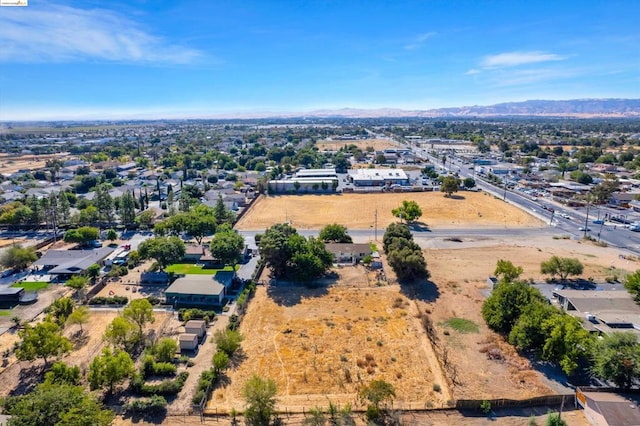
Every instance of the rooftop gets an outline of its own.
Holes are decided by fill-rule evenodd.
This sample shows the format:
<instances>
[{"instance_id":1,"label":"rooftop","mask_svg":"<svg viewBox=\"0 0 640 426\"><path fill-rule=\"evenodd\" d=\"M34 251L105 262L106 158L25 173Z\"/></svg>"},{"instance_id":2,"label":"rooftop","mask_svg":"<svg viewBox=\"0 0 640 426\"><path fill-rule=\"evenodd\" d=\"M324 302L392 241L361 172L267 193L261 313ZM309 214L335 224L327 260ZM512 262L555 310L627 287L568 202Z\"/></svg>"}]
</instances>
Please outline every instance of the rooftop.
<instances>
[{"instance_id":1,"label":"rooftop","mask_svg":"<svg viewBox=\"0 0 640 426\"><path fill-rule=\"evenodd\" d=\"M49 272L55 274L60 274L77 273L82 272L92 265L101 261L114 251L114 248L106 247L89 250L49 250L39 259L32 264L36 266L50 266L54 267Z\"/></svg>"},{"instance_id":2,"label":"rooftop","mask_svg":"<svg viewBox=\"0 0 640 426\"><path fill-rule=\"evenodd\" d=\"M225 275L217 276L223 273L219 272L215 276L203 275L187 275L184 277L178 279L166 289L165 294L168 293L193 294L218 296L224 292L225 285L227 277Z\"/></svg>"}]
</instances>

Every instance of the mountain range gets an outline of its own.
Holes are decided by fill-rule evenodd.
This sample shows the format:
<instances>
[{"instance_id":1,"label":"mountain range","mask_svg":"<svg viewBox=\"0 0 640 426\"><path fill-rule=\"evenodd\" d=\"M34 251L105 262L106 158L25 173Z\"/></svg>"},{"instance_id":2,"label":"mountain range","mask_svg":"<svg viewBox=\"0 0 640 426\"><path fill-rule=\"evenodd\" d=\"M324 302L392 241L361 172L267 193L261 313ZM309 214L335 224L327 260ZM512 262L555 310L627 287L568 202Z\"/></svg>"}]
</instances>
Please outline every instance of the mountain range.
<instances>
[{"instance_id":1,"label":"mountain range","mask_svg":"<svg viewBox=\"0 0 640 426\"><path fill-rule=\"evenodd\" d=\"M385 117L481 117L504 116L529 116L590 118L594 117L623 118L640 117L640 99L576 99L574 100L529 100L521 102L502 103L486 106L471 106L444 108L425 110L406 110L389 108L373 109L358 109L352 108L315 110L304 114L309 117L341 117L362 118Z\"/></svg>"}]
</instances>

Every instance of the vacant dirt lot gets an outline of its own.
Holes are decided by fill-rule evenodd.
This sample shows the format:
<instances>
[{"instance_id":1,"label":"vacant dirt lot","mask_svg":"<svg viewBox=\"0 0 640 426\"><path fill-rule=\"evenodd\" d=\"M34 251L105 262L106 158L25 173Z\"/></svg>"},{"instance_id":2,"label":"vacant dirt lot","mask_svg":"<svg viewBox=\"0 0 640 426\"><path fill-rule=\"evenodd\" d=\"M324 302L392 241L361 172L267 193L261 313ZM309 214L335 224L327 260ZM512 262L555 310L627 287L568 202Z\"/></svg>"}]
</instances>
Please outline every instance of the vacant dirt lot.
<instances>
[{"instance_id":1,"label":"vacant dirt lot","mask_svg":"<svg viewBox=\"0 0 640 426\"><path fill-rule=\"evenodd\" d=\"M403 200L413 200L419 204L423 213L421 221L430 227L538 227L544 225L538 219L513 206L484 193L464 192L449 198L438 192L414 192L408 193L363 194L285 196L270 196L259 199L241 219L235 227L241 230L263 230L276 223L281 223L287 220L297 229L319 229L330 223L340 223L351 229L370 229L374 224L374 215L377 210L377 225L379 230L383 230L390 223L398 220L391 215L391 210L399 206Z\"/></svg>"},{"instance_id":2,"label":"vacant dirt lot","mask_svg":"<svg viewBox=\"0 0 640 426\"><path fill-rule=\"evenodd\" d=\"M377 287L366 279L363 269L349 267L336 270L340 276L334 281L313 289L279 283L268 287L259 287L242 322L241 331L244 336L242 347L246 359L228 373L230 384L215 391L208 408L224 412L234 408L239 410L243 408L242 385L253 373L276 380L279 391L280 409L299 410L328 405L327 401L358 406L357 393L360 387L376 379L382 379L394 385L398 400L421 408L428 404L440 407L450 397L445 383L417 315L415 307L401 292L398 285ZM434 383L441 386L441 392L433 391Z\"/></svg>"},{"instance_id":3,"label":"vacant dirt lot","mask_svg":"<svg viewBox=\"0 0 640 426\"><path fill-rule=\"evenodd\" d=\"M432 275L431 279L437 288L437 298L431 302L417 302L429 310L438 334L438 352L442 358L443 349L447 353L451 366L447 371L449 378L456 375L459 383L453 387L454 398L524 398L552 393L548 383L541 374L531 369L529 361L519 356L510 345L504 343L499 336L487 329L482 318L480 310L488 289L486 282L488 276L492 275L498 259L507 259L524 268L523 278L532 278L538 281L545 281L540 272L540 263L553 255L578 258L585 266L584 277L591 277L600 282L609 275L611 266L632 271L637 267L637 263L622 259L618 250L570 240L554 240L548 237L542 237L505 245L505 241L495 240L493 246L486 240L481 241L465 240L456 248L433 249L425 250L425 256ZM463 318L471 321L479 327L477 332L462 333L454 330L447 321L454 318ZM489 360L485 352L492 349L497 350L505 358L501 361Z\"/></svg>"},{"instance_id":4,"label":"vacant dirt lot","mask_svg":"<svg viewBox=\"0 0 640 426\"><path fill-rule=\"evenodd\" d=\"M7 154L0 155L0 173L13 173L22 169L37 170L45 167L46 161L55 158L62 158L68 155L68 153L61 153L63 154L39 155L31 155L11 156L5 155Z\"/></svg>"},{"instance_id":5,"label":"vacant dirt lot","mask_svg":"<svg viewBox=\"0 0 640 426\"><path fill-rule=\"evenodd\" d=\"M343 147L351 145L355 145L364 152L368 147L372 147L375 151L387 149L404 147L404 146L393 141L384 139L368 139L364 140L326 140L317 142L316 145L320 151L336 151Z\"/></svg>"}]
</instances>

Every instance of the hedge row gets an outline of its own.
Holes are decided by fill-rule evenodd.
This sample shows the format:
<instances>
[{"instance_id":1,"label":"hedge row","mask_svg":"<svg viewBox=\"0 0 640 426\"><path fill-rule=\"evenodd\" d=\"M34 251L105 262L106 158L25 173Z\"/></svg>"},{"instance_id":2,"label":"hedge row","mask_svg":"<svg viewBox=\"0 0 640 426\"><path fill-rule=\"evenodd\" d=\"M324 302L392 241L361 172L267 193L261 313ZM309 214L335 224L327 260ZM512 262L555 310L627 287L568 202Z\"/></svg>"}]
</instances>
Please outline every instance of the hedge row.
<instances>
[{"instance_id":1,"label":"hedge row","mask_svg":"<svg viewBox=\"0 0 640 426\"><path fill-rule=\"evenodd\" d=\"M152 356L145 356L141 370L142 377L146 377L155 375L158 376L164 376L175 375L177 371L177 368L174 364L165 362L155 362Z\"/></svg>"},{"instance_id":2,"label":"hedge row","mask_svg":"<svg viewBox=\"0 0 640 426\"><path fill-rule=\"evenodd\" d=\"M116 296L110 297L98 296L90 299L89 304L92 305L112 305L110 304L124 305L128 303L128 298L125 296Z\"/></svg>"},{"instance_id":3,"label":"hedge row","mask_svg":"<svg viewBox=\"0 0 640 426\"><path fill-rule=\"evenodd\" d=\"M204 319L207 323L212 322L216 315L215 311L208 311L195 308L181 308L178 312L180 321L186 321L194 319Z\"/></svg>"},{"instance_id":4,"label":"hedge row","mask_svg":"<svg viewBox=\"0 0 640 426\"><path fill-rule=\"evenodd\" d=\"M195 394L192 399L192 403L195 405L199 405L202 401L205 396L207 391L217 378L215 373L213 369L209 369L202 372L197 385L197 389Z\"/></svg>"},{"instance_id":5,"label":"hedge row","mask_svg":"<svg viewBox=\"0 0 640 426\"><path fill-rule=\"evenodd\" d=\"M138 399L124 405L123 408L125 414L148 414L152 415L164 413L166 410L167 402L165 398L161 396L155 395L150 398L146 399Z\"/></svg>"},{"instance_id":6,"label":"hedge row","mask_svg":"<svg viewBox=\"0 0 640 426\"><path fill-rule=\"evenodd\" d=\"M130 387L135 393L143 395L176 395L181 391L189 374L188 372L182 372L174 379L167 379L156 385L150 385L145 383L144 377L140 374L136 374L131 381Z\"/></svg>"}]
</instances>

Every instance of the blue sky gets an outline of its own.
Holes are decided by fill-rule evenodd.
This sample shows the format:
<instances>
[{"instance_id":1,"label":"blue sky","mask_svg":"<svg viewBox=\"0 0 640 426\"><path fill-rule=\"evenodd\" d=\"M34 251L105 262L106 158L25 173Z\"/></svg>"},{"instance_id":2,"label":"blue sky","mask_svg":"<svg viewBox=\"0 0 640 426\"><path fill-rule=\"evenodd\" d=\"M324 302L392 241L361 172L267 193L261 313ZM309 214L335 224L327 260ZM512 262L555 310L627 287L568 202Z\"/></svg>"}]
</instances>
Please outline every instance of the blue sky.
<instances>
[{"instance_id":1,"label":"blue sky","mask_svg":"<svg viewBox=\"0 0 640 426\"><path fill-rule=\"evenodd\" d=\"M424 109L538 99L563 99L609 97L640 98L640 0L507 0L340 1L326 0L227 0L163 1L159 0L99 1L29 0L29 6L0 8L0 120L35 119L194 117L272 112L303 112L330 107Z\"/></svg>"}]
</instances>

